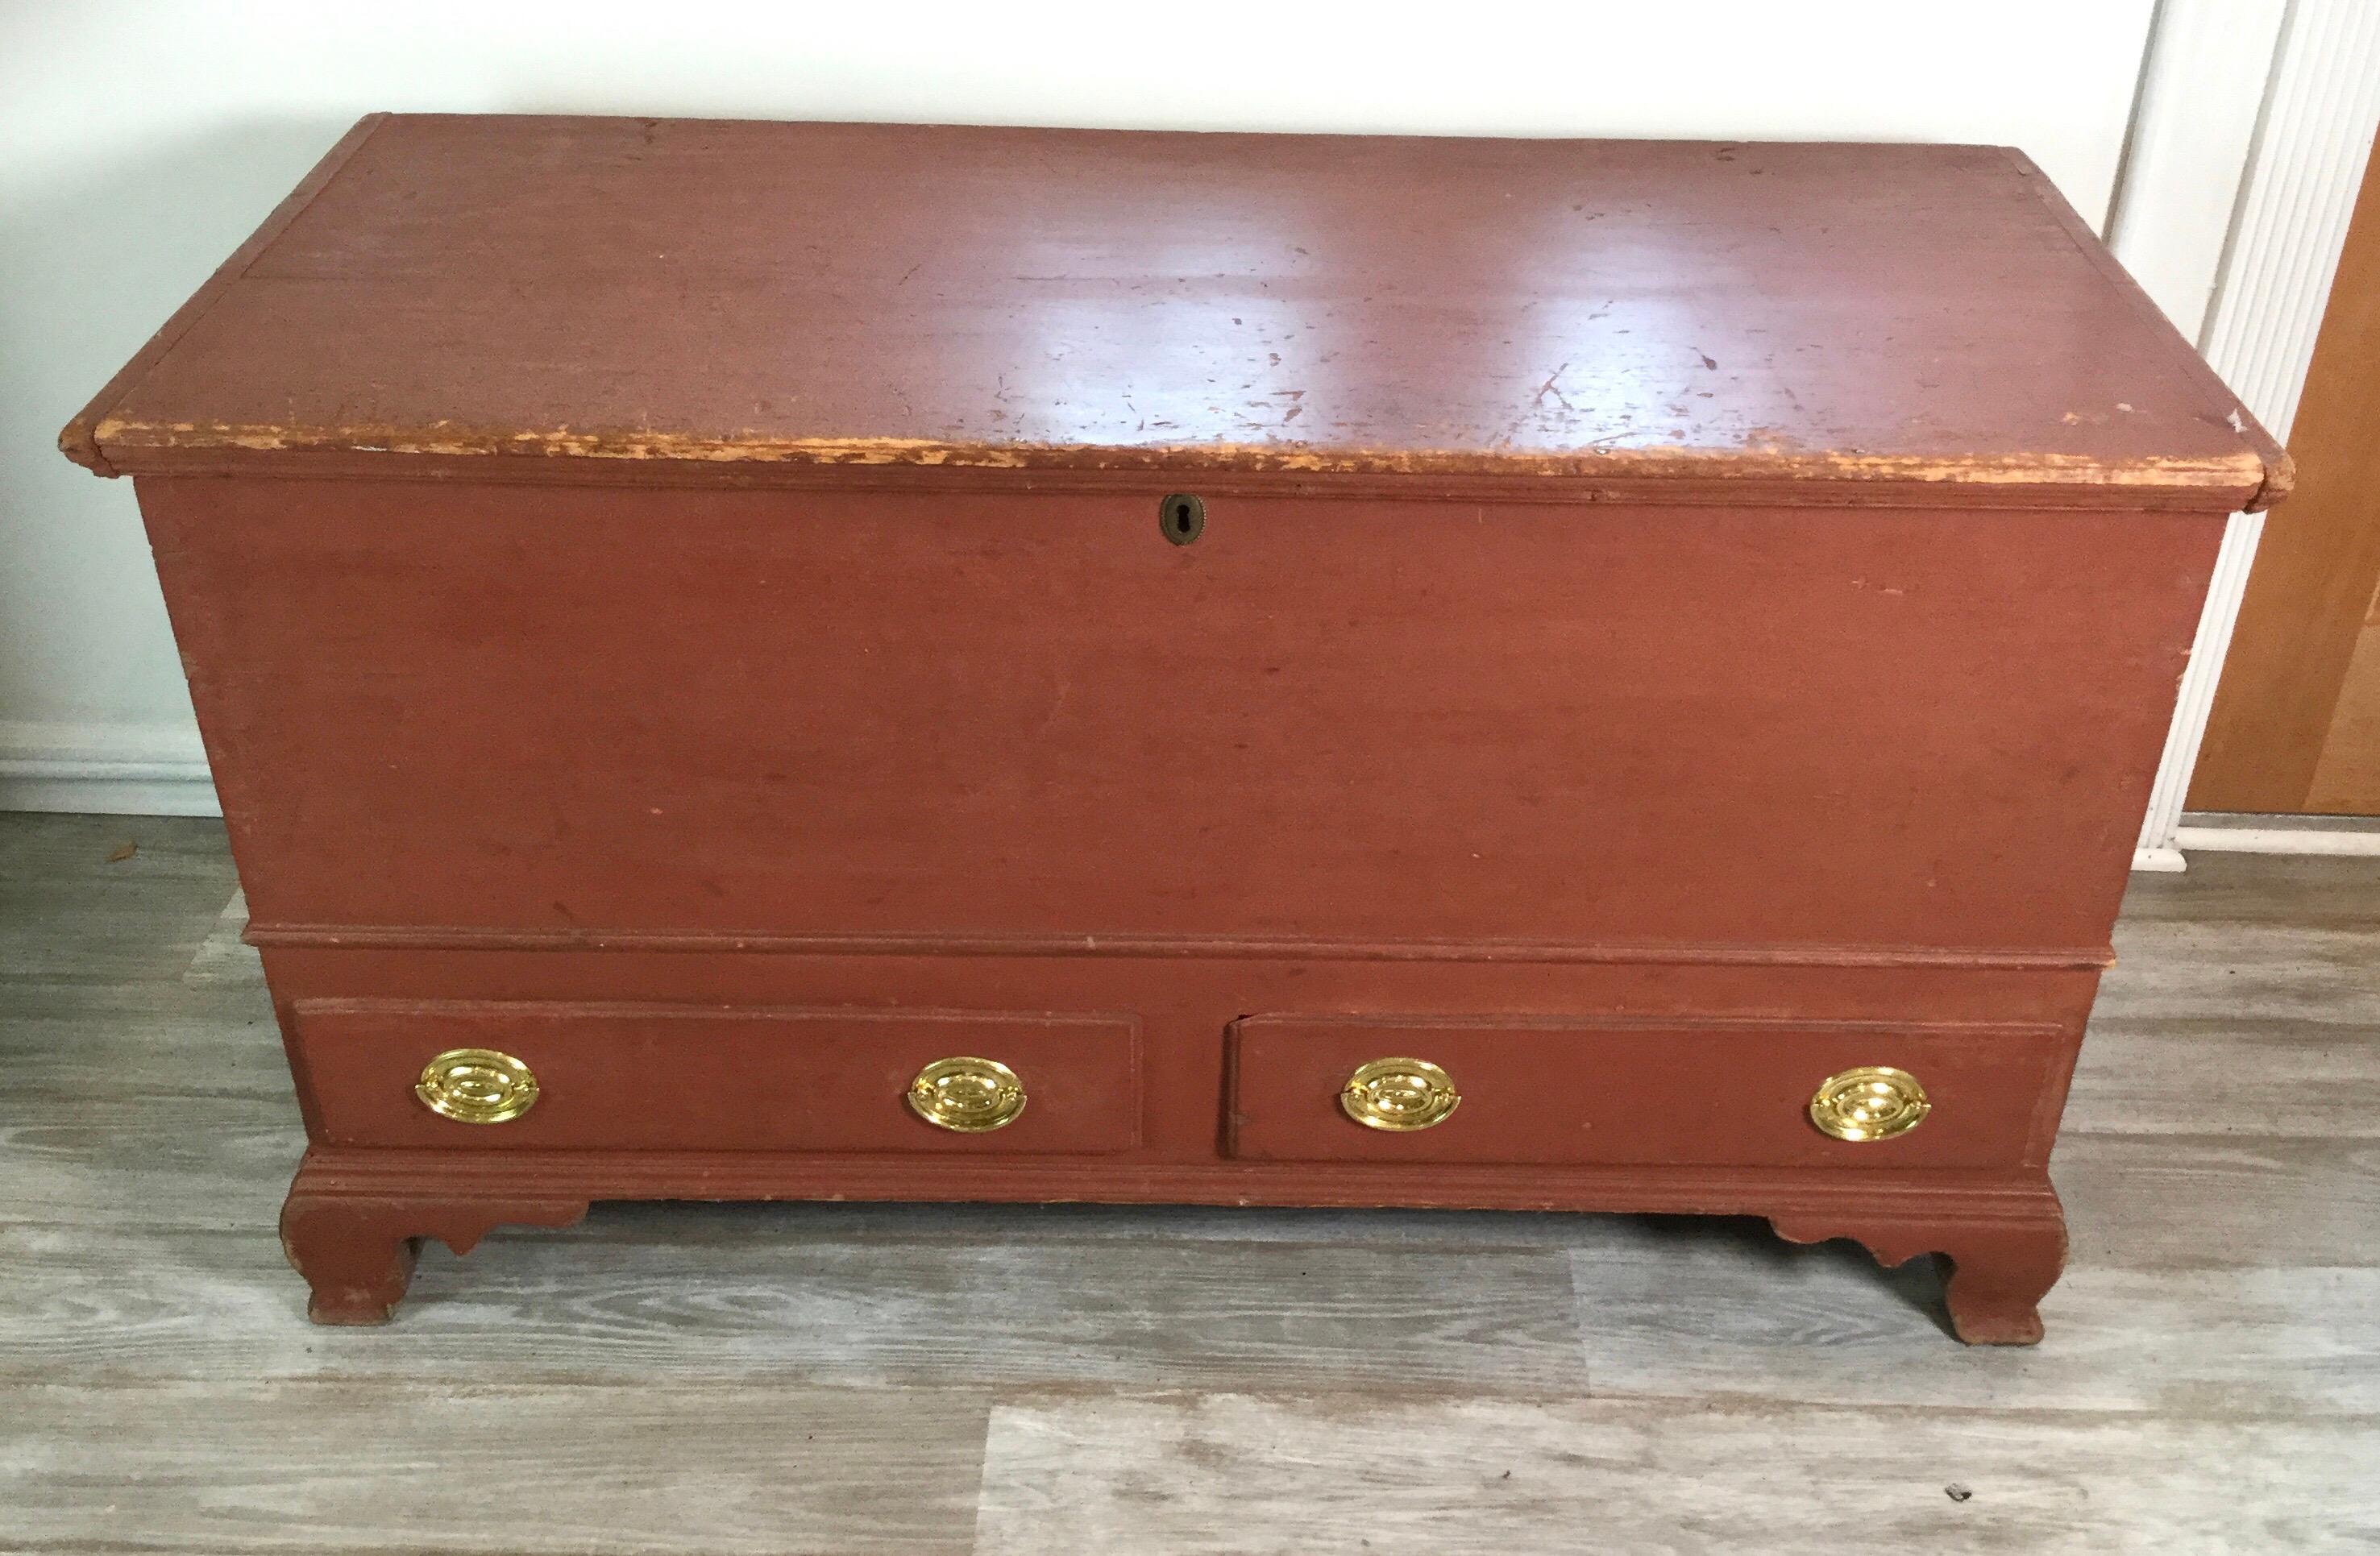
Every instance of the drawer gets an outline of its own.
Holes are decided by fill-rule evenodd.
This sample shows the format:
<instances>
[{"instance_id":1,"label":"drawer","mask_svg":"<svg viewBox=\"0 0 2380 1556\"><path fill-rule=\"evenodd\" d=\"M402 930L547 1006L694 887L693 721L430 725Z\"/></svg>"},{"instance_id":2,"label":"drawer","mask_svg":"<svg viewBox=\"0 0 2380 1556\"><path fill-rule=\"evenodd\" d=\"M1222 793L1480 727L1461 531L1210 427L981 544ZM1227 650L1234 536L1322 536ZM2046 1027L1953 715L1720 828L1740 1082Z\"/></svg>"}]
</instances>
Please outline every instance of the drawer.
<instances>
[{"instance_id":1,"label":"drawer","mask_svg":"<svg viewBox=\"0 0 2380 1556\"><path fill-rule=\"evenodd\" d=\"M1928 1168L2015 1165L2024 1158L2037 1112L2061 1085L2071 1041L2056 1031L1994 1027L1843 1026L1747 1022L1663 1024L1258 1015L1233 1024L1229 1151L1242 1160ZM1920 1089L1925 1111L1904 1131L1869 1139L1833 1138L1812 1119L1814 1098L1830 1079L1875 1066L1902 1073L1873 1079L1864 1095L1888 1106ZM1456 1100L1436 1123L1438 1078L1412 1064L1358 1073L1382 1060L1420 1060L1440 1070ZM1342 1101L1353 1080L1360 1086L1353 1103ZM1379 1122L1357 1123L1350 1106Z\"/></svg>"},{"instance_id":2,"label":"drawer","mask_svg":"<svg viewBox=\"0 0 2380 1556\"><path fill-rule=\"evenodd\" d=\"M322 1143L360 1146L546 1149L799 1149L863 1152L1094 1153L1128 1149L1139 1142L1138 1022L1129 1015L365 999L298 1001L289 1008L294 1056ZM941 1061L971 1062L934 1073L920 1104L963 1129L930 1124L910 1096L923 1071ZM488 1050L517 1064L466 1057L424 1075L442 1054ZM1020 1091L1021 1110L999 1123ZM1006 1066L1013 1082L979 1062Z\"/></svg>"}]
</instances>

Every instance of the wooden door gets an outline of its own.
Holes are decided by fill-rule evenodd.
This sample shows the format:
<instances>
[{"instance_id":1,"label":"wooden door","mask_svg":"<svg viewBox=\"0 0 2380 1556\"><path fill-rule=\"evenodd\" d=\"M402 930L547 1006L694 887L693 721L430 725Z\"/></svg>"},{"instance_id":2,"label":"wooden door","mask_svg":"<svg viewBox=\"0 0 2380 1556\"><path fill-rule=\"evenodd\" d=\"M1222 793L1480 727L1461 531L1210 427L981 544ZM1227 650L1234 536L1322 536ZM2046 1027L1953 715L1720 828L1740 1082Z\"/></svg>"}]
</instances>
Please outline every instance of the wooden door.
<instances>
[{"instance_id":1,"label":"wooden door","mask_svg":"<svg viewBox=\"0 0 2380 1556\"><path fill-rule=\"evenodd\" d=\"M2380 815L2380 193L2368 168L2289 444L2300 469L2298 491L2265 526L2188 798L2190 808L2203 810Z\"/></svg>"}]
</instances>

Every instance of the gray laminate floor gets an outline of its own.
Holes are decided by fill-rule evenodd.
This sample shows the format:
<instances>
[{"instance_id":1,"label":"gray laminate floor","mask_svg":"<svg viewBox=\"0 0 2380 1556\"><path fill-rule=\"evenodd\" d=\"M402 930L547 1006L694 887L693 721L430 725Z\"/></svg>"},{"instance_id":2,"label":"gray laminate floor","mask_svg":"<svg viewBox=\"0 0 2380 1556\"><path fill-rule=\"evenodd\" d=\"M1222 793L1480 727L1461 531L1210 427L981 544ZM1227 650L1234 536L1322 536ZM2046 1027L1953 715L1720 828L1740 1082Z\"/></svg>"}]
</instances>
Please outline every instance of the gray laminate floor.
<instances>
[{"instance_id":1,"label":"gray laminate floor","mask_svg":"<svg viewBox=\"0 0 2380 1556\"><path fill-rule=\"evenodd\" d=\"M2201 856L2185 877L2137 877L2055 1163L2075 1239L2037 1351L1963 1350L1938 1329L1930 1269L1884 1275L1849 1245L1790 1248L1750 1223L1510 1215L838 1207L601 1207L579 1229L499 1233L465 1262L431 1247L396 1324L375 1331L312 1328L272 1228L301 1137L261 984L246 952L220 827L212 821L0 816L0 1549L42 1551L1263 1552L2369 1550L2380 1544L2380 861Z\"/></svg>"}]
</instances>

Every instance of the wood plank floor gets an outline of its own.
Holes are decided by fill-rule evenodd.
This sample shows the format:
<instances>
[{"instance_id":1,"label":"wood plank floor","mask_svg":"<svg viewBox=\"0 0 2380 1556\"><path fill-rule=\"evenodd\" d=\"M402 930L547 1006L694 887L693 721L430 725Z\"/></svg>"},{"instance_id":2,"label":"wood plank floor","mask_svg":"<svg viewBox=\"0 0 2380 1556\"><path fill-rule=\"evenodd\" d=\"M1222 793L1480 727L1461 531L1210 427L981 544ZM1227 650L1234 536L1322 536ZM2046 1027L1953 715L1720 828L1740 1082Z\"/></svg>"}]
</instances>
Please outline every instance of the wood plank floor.
<instances>
[{"instance_id":1,"label":"wood plank floor","mask_svg":"<svg viewBox=\"0 0 2380 1556\"><path fill-rule=\"evenodd\" d=\"M2037 1351L1963 1350L1940 1331L1930 1269L1883 1273L1849 1246L1787 1246L1753 1222L1482 1214L856 1206L601 1207L579 1228L499 1233L464 1262L432 1246L397 1324L372 1331L310 1327L273 1225L301 1136L217 822L0 815L0 1550L69 1552L1241 1552L1830 1551L1874 1542L1935 1551L2369 1551L2380 1545L2380 860L2202 855L2186 875L2137 877L2054 1168L2072 1216L2075 1251Z\"/></svg>"}]
</instances>

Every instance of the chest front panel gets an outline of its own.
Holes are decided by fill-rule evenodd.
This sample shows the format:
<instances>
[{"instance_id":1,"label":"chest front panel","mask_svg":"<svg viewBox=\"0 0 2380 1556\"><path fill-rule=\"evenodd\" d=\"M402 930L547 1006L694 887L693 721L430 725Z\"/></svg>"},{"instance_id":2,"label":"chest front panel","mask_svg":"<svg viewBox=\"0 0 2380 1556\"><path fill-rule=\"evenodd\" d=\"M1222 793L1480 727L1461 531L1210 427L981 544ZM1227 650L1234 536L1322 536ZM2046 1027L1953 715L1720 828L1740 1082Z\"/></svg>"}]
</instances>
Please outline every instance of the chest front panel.
<instances>
[{"instance_id":1,"label":"chest front panel","mask_svg":"<svg viewBox=\"0 0 2380 1556\"><path fill-rule=\"evenodd\" d=\"M1084 494L750 492L148 478L142 491L259 924L718 937L930 937L997 946L1073 939L1340 946L1891 946L2069 952L2103 947L2219 524L2174 515L1531 505L1218 496L1195 543L1168 543L1155 501Z\"/></svg>"}]
</instances>

